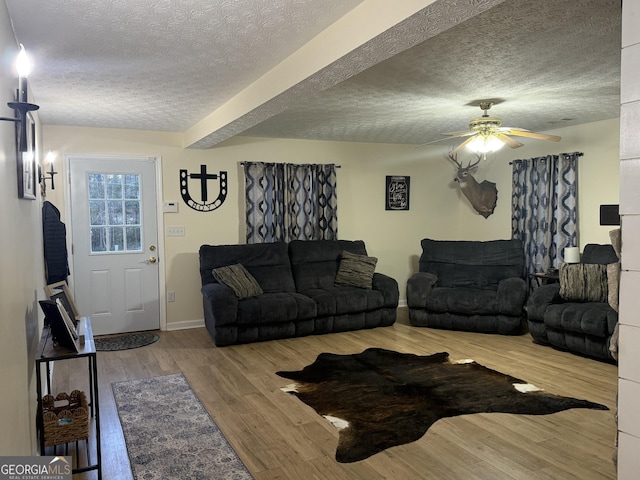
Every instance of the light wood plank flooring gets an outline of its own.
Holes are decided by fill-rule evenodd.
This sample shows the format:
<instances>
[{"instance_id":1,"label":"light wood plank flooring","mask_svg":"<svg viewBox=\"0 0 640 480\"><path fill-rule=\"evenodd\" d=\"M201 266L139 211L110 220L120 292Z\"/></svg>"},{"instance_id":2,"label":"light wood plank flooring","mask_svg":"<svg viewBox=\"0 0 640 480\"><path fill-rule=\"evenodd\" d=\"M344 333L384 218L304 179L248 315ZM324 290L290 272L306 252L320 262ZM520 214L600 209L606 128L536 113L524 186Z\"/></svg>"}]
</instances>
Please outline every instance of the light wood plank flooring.
<instances>
[{"instance_id":1,"label":"light wood plank flooring","mask_svg":"<svg viewBox=\"0 0 640 480\"><path fill-rule=\"evenodd\" d=\"M98 353L102 439L103 478L107 480L130 480L132 476L111 388L113 382L182 372L214 419L257 480L422 479L450 480L549 479L616 479L612 458L616 431L614 418L617 382L617 367L534 344L529 335L513 337L410 327L401 320L393 327L217 348L204 328L160 333L160 340L153 345L133 350ZM588 399L609 406L610 411L576 409L545 416L510 415L497 413L462 416L438 421L419 441L389 449L366 460L351 464L338 464L334 458L338 434L334 427L295 397L279 390L289 381L275 375L275 371L301 369L323 352L356 353L373 346L422 355L448 350L452 359L471 358L486 366L528 381L551 393ZM54 391L69 391L86 381L86 363L58 362L54 375ZM73 476L77 479L97 479L96 471Z\"/></svg>"}]
</instances>

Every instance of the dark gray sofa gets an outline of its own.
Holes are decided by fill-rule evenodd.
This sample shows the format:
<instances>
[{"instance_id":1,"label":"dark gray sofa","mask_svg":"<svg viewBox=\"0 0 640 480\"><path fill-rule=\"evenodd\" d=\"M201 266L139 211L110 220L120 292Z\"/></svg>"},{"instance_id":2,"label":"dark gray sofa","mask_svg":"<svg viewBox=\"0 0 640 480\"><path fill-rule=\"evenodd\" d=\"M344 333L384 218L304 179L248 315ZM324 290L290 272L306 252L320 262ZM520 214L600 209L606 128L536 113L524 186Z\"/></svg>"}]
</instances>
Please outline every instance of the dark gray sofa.
<instances>
[{"instance_id":1,"label":"dark gray sofa","mask_svg":"<svg viewBox=\"0 0 640 480\"><path fill-rule=\"evenodd\" d=\"M423 250L419 262L419 271L411 276L407 284L407 300L411 325L427 327L488 333L511 334L524 334L525 318L524 306L527 296L527 286L524 280L524 254L521 240L465 241L441 241L423 238L421 245Z\"/></svg>"},{"instance_id":2,"label":"dark gray sofa","mask_svg":"<svg viewBox=\"0 0 640 480\"><path fill-rule=\"evenodd\" d=\"M364 241L305 241L295 240L288 244L283 242L239 245L202 245L199 252L205 324L215 343L219 346L317 334L346 331L392 325L395 321L399 297L397 281L380 273L374 273L371 289L348 286L335 286L334 283L343 251L367 256ZM249 298L239 299L230 287L217 281L212 274L212 269L241 263L257 281L264 293Z\"/></svg>"},{"instance_id":3,"label":"dark gray sofa","mask_svg":"<svg viewBox=\"0 0 640 480\"><path fill-rule=\"evenodd\" d=\"M609 347L618 319L618 313L606 302L588 302L566 301L560 296L560 283L541 285L532 292L527 303L529 332L537 343L553 346L559 349L604 360L613 360ZM619 262L612 244L586 244L583 251L581 263L594 264L607 264Z\"/></svg>"}]
</instances>

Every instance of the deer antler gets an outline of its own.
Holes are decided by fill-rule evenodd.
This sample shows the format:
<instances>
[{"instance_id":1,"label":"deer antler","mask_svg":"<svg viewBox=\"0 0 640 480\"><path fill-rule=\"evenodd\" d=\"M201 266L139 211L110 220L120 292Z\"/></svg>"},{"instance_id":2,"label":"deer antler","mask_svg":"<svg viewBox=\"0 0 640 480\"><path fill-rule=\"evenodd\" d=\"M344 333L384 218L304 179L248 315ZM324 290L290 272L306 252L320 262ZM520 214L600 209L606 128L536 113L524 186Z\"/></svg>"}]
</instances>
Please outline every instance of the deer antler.
<instances>
[{"instance_id":1,"label":"deer antler","mask_svg":"<svg viewBox=\"0 0 640 480\"><path fill-rule=\"evenodd\" d=\"M481 154L477 154L477 160L472 164L470 159L467 169L470 169L474 167L479 164L482 158L482 156Z\"/></svg>"},{"instance_id":2,"label":"deer antler","mask_svg":"<svg viewBox=\"0 0 640 480\"><path fill-rule=\"evenodd\" d=\"M448 153L448 158L455 163L458 167L458 168L462 168L462 166L457 160L457 154L454 155L450 153L449 155Z\"/></svg>"}]
</instances>

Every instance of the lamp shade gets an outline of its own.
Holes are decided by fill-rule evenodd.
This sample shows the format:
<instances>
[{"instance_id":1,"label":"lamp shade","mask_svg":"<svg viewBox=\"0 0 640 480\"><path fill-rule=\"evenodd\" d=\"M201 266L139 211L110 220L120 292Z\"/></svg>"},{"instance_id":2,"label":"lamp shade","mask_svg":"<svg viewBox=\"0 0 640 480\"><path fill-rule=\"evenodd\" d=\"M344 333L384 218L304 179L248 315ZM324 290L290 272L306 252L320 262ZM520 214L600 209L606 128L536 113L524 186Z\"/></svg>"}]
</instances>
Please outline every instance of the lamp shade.
<instances>
[{"instance_id":1,"label":"lamp shade","mask_svg":"<svg viewBox=\"0 0 640 480\"><path fill-rule=\"evenodd\" d=\"M580 252L579 247L566 247L564 250L564 262L567 263L579 263L580 261Z\"/></svg>"}]
</instances>

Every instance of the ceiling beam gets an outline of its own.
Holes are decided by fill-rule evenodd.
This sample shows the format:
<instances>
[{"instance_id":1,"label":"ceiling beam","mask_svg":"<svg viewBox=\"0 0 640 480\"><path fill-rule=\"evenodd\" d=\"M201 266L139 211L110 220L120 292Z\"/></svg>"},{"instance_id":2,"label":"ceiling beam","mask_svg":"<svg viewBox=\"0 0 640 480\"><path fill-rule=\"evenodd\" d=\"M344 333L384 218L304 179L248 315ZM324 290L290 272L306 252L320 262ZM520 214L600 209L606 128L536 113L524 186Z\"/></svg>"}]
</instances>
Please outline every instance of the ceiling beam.
<instances>
[{"instance_id":1,"label":"ceiling beam","mask_svg":"<svg viewBox=\"0 0 640 480\"><path fill-rule=\"evenodd\" d=\"M326 29L305 45L199 122L184 132L184 146L190 148L209 148L283 111L298 100L331 87L352 76L390 57L462 22L500 3L505 0L457 0L404 0L400 2L391 2L387 0L365 0L364 2Z\"/></svg>"}]
</instances>

